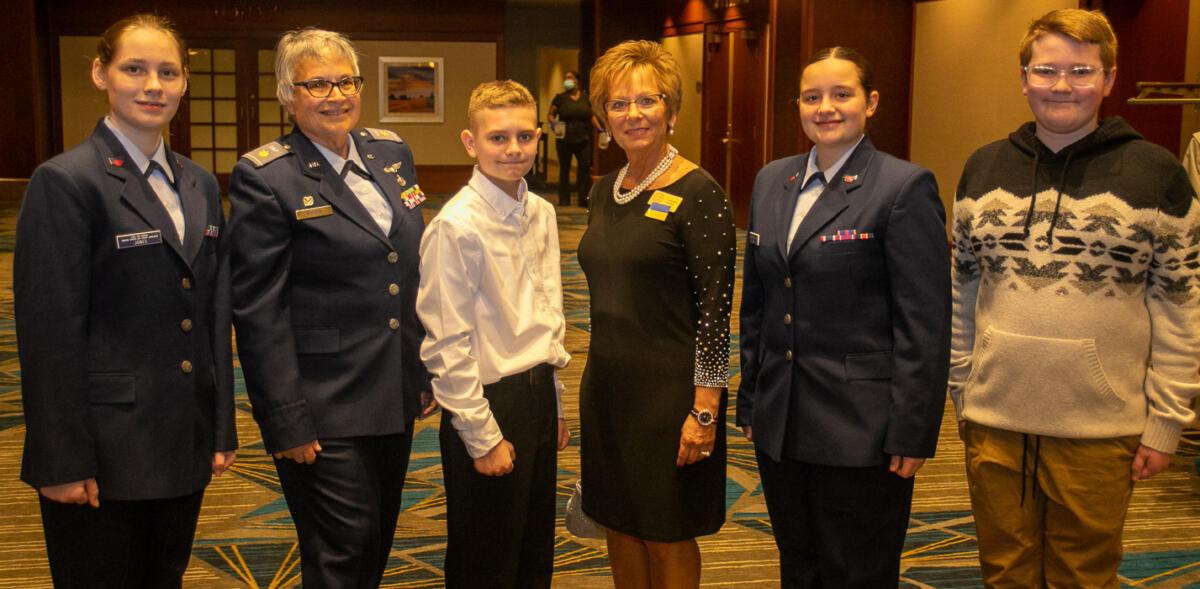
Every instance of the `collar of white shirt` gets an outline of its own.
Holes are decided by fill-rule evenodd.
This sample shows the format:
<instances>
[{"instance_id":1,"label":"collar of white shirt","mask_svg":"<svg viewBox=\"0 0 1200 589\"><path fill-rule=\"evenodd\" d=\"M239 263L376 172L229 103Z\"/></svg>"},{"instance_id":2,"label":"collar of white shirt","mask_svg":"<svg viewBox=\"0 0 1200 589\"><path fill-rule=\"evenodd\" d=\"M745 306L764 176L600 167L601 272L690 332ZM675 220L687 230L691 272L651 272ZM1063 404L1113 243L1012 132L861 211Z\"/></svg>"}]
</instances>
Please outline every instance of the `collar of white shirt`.
<instances>
[{"instance_id":1,"label":"collar of white shirt","mask_svg":"<svg viewBox=\"0 0 1200 589\"><path fill-rule=\"evenodd\" d=\"M151 158L147 158L135 144L119 130L110 117L106 116L104 122L117 138L139 171L144 175L151 160L158 162L172 185L175 181L171 167L167 162L164 143L160 135L157 149Z\"/></svg>"},{"instance_id":2,"label":"collar of white shirt","mask_svg":"<svg viewBox=\"0 0 1200 589\"><path fill-rule=\"evenodd\" d=\"M527 181L522 177L518 186L518 197L514 199L484 175L476 164L468 186L482 197L487 204L503 219L507 219L515 212L523 212L527 201Z\"/></svg>"},{"instance_id":3,"label":"collar of white shirt","mask_svg":"<svg viewBox=\"0 0 1200 589\"><path fill-rule=\"evenodd\" d=\"M852 148L848 150L831 166L821 172L827 184L834 176L844 165L855 151L865 137L865 133L858 140ZM807 186L812 176L818 173L816 148L809 152L806 170L801 186Z\"/></svg>"},{"instance_id":4,"label":"collar of white shirt","mask_svg":"<svg viewBox=\"0 0 1200 589\"><path fill-rule=\"evenodd\" d=\"M346 162L353 162L362 170L369 173L357 150L356 144L351 134L347 139L349 147L348 157L343 158L324 146L314 141L313 144L322 155L326 159L337 174L341 174L345 166Z\"/></svg>"}]
</instances>

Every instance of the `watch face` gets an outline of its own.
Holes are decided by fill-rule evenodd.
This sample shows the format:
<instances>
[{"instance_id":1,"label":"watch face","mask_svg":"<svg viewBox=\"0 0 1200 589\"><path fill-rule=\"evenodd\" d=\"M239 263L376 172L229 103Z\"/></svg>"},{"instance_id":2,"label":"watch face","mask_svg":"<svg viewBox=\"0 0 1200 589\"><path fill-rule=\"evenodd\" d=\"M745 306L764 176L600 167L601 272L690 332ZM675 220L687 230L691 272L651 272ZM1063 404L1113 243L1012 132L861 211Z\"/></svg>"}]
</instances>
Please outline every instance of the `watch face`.
<instances>
[{"instance_id":1,"label":"watch face","mask_svg":"<svg viewBox=\"0 0 1200 589\"><path fill-rule=\"evenodd\" d=\"M695 414L695 416L699 424L706 427L712 425L714 418L711 412L707 410L702 410Z\"/></svg>"}]
</instances>

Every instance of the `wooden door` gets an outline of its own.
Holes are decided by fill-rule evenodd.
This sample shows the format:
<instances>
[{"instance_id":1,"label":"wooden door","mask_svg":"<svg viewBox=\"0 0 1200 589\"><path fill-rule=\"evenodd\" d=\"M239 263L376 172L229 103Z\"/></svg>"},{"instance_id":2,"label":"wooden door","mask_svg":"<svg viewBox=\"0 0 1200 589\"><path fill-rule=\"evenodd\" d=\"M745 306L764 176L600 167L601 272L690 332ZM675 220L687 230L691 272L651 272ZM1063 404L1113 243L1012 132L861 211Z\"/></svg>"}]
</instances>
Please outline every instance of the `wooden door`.
<instances>
[{"instance_id":1,"label":"wooden door","mask_svg":"<svg viewBox=\"0 0 1200 589\"><path fill-rule=\"evenodd\" d=\"M274 50L264 46L266 42L257 40L221 40L203 39L191 46L189 89L171 126L172 147L192 159L203 168L215 174L223 188L227 188L229 175L241 154L273 139L290 129L290 122L275 98Z\"/></svg>"},{"instance_id":2,"label":"wooden door","mask_svg":"<svg viewBox=\"0 0 1200 589\"><path fill-rule=\"evenodd\" d=\"M723 187L730 199L737 225L742 227L746 225L754 177L763 164L763 52L760 48L758 31L747 21L741 20L707 25L705 35L705 57L703 95L703 137L701 147L702 165Z\"/></svg>"}]
</instances>

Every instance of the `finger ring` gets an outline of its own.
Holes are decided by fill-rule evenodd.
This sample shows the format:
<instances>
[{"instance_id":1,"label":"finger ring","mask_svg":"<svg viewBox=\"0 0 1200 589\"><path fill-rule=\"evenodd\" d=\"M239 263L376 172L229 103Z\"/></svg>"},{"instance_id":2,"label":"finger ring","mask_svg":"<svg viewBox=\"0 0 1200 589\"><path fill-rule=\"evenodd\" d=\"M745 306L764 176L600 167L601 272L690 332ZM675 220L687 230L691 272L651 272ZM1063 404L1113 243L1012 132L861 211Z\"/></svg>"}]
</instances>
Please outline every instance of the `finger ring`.
<instances>
[{"instance_id":1,"label":"finger ring","mask_svg":"<svg viewBox=\"0 0 1200 589\"><path fill-rule=\"evenodd\" d=\"M711 456L711 452L707 451L700 451L700 453L701 455L706 457Z\"/></svg>"}]
</instances>

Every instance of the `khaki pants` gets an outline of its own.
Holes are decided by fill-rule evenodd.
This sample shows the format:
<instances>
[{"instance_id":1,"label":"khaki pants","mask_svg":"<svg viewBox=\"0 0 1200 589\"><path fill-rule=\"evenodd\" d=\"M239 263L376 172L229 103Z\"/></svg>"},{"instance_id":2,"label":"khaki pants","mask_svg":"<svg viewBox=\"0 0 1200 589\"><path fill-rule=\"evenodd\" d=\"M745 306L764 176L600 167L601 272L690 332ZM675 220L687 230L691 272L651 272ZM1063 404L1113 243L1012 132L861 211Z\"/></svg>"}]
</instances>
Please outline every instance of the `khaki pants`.
<instances>
[{"instance_id":1,"label":"khaki pants","mask_svg":"<svg viewBox=\"0 0 1200 589\"><path fill-rule=\"evenodd\" d=\"M968 422L965 433L967 475L978 538L979 553L983 579L988 588L1118 588L1117 571L1122 558L1121 535L1132 490L1131 463L1140 439L1136 436L1093 440L1056 438L999 430Z\"/></svg>"}]
</instances>

